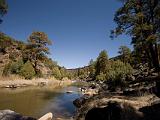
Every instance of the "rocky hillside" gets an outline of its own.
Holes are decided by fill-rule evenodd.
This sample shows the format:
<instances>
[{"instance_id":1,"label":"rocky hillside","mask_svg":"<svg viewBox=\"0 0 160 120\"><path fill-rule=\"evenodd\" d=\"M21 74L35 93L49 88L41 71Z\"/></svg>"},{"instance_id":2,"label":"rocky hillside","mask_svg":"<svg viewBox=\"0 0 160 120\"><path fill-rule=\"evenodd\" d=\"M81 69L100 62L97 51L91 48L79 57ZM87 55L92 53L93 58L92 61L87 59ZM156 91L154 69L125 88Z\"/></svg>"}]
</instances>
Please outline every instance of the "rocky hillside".
<instances>
[{"instance_id":1,"label":"rocky hillside","mask_svg":"<svg viewBox=\"0 0 160 120\"><path fill-rule=\"evenodd\" d=\"M0 75L2 75L4 67L10 62L12 61L16 61L21 58L22 58L22 51L23 47L25 44L23 42L17 41L12 38L8 36L3 33L0 33Z\"/></svg>"},{"instance_id":2,"label":"rocky hillside","mask_svg":"<svg viewBox=\"0 0 160 120\"><path fill-rule=\"evenodd\" d=\"M0 33L0 76L4 75L5 76L7 74L16 74L21 75L20 70L27 62L28 60L29 62L29 64L34 65L31 60L29 61L27 57L25 56L27 55L26 52L27 43L13 39L13 38L8 36L1 32ZM41 60L38 61L37 69L39 69L41 76L46 77L52 76L53 72L53 68L57 67L58 69L58 71L61 67L57 65L54 61L46 56L43 56L43 60L39 61ZM29 67L31 68L26 68L29 69L33 69L33 67ZM26 72L26 71L27 70L22 70ZM28 67L28 65L25 66ZM27 71L28 72L30 72L31 71ZM55 74L57 74L56 72ZM4 74L5 72L5 75Z\"/></svg>"}]
</instances>

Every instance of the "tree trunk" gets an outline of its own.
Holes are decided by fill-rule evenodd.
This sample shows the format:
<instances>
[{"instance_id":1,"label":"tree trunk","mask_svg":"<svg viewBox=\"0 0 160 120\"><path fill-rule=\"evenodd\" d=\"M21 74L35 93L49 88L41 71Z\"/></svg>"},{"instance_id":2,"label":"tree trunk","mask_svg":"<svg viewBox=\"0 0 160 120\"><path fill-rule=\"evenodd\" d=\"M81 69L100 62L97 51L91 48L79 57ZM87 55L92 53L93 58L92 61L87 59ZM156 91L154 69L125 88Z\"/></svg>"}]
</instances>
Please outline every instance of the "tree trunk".
<instances>
[{"instance_id":1,"label":"tree trunk","mask_svg":"<svg viewBox=\"0 0 160 120\"><path fill-rule=\"evenodd\" d=\"M152 42L151 44L150 42L149 47L152 58L152 62L154 67L157 71L158 73L159 69L159 63L158 56L157 45L153 46Z\"/></svg>"}]
</instances>

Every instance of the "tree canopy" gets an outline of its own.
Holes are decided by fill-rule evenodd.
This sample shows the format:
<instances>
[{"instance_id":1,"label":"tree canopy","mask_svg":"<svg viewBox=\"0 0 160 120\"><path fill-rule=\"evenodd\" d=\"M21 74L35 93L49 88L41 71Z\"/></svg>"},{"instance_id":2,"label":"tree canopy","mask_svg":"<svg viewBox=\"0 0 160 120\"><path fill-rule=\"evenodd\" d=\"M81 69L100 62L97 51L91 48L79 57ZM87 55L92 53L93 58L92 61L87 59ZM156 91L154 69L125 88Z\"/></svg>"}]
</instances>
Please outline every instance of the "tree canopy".
<instances>
[{"instance_id":1,"label":"tree canopy","mask_svg":"<svg viewBox=\"0 0 160 120\"><path fill-rule=\"evenodd\" d=\"M8 6L6 2L6 0L0 0L0 22L1 24L3 15L5 15L6 14L8 10Z\"/></svg>"},{"instance_id":2,"label":"tree canopy","mask_svg":"<svg viewBox=\"0 0 160 120\"><path fill-rule=\"evenodd\" d=\"M159 34L160 30L160 25L159 27L160 21L160 1L158 0L126 0L121 8L118 9L115 15L114 20L116 22L117 26L115 29L116 30L111 31L112 35L112 37L115 37L123 33L129 34L132 38L132 44L133 44L135 49L136 49L143 48L141 49L145 52L143 54L148 58L148 62L150 62L155 69L159 70L159 64L158 47L158 42L160 38Z\"/></svg>"},{"instance_id":3,"label":"tree canopy","mask_svg":"<svg viewBox=\"0 0 160 120\"><path fill-rule=\"evenodd\" d=\"M126 46L120 46L119 49L118 54L119 52L121 61L123 61L125 63L130 63L131 61L131 52L130 48L129 48Z\"/></svg>"},{"instance_id":4,"label":"tree canopy","mask_svg":"<svg viewBox=\"0 0 160 120\"><path fill-rule=\"evenodd\" d=\"M38 62L43 60L44 59L46 54L49 54L49 50L48 45L51 45L51 41L49 40L47 35L43 32L34 32L29 36L27 48L26 51L26 53L28 58L31 62L32 63L36 73L36 75L39 71L37 67L38 66Z\"/></svg>"}]
</instances>

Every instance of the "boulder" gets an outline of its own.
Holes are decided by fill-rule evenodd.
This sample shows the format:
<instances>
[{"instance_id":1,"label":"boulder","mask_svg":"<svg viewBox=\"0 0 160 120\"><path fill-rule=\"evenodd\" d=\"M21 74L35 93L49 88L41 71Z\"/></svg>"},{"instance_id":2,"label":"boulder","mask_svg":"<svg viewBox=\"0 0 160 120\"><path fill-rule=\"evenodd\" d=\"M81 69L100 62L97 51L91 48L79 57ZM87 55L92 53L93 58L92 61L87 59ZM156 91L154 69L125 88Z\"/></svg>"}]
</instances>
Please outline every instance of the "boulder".
<instances>
[{"instance_id":1,"label":"boulder","mask_svg":"<svg viewBox=\"0 0 160 120\"><path fill-rule=\"evenodd\" d=\"M36 120L36 118L28 117L27 116L23 116L20 114L10 110L0 110L0 120Z\"/></svg>"},{"instance_id":2,"label":"boulder","mask_svg":"<svg viewBox=\"0 0 160 120\"><path fill-rule=\"evenodd\" d=\"M141 108L150 107L154 105L156 106L160 106L158 104L160 103L160 99L154 95L148 95L141 97L131 97L127 96L111 95L99 95L91 97L89 99L85 100L77 110L75 116L73 117L77 120L148 120L146 117L147 112L144 112L144 110L140 110ZM153 115L155 111L154 112L151 108L150 115L150 117L152 113ZM160 120L160 119L149 119L152 120ZM159 118L158 115L157 118ZM156 112L158 112L157 110ZM158 108L157 109L158 111Z\"/></svg>"},{"instance_id":3,"label":"boulder","mask_svg":"<svg viewBox=\"0 0 160 120\"><path fill-rule=\"evenodd\" d=\"M82 97L78 98L77 99L73 101L73 104L78 108L79 108L85 103L88 98L89 100L89 96L87 95L83 95Z\"/></svg>"},{"instance_id":4,"label":"boulder","mask_svg":"<svg viewBox=\"0 0 160 120\"><path fill-rule=\"evenodd\" d=\"M26 116L24 116L20 114L10 110L0 110L0 120L36 120L38 119L32 117ZM48 113L46 114L40 118L38 120L52 120L53 116L52 113Z\"/></svg>"}]
</instances>

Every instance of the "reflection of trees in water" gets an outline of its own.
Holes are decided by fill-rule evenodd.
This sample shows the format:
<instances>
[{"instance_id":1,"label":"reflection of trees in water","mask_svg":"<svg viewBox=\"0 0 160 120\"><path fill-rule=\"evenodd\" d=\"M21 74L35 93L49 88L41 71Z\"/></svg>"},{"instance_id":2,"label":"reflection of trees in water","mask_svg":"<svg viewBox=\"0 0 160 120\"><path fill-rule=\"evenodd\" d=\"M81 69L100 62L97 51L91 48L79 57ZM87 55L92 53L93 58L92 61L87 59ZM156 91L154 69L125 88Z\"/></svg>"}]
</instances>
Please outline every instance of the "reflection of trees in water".
<instances>
[{"instance_id":1,"label":"reflection of trees in water","mask_svg":"<svg viewBox=\"0 0 160 120\"><path fill-rule=\"evenodd\" d=\"M43 99L45 100L49 100L54 98L64 93L58 92L49 91L45 91L36 95L39 96Z\"/></svg>"},{"instance_id":2,"label":"reflection of trees in water","mask_svg":"<svg viewBox=\"0 0 160 120\"><path fill-rule=\"evenodd\" d=\"M63 117L67 118L72 116L74 114L75 110L75 106L73 104L73 100L74 100L79 96L76 94L69 94L65 93L58 96L58 97L54 99L52 106L50 106L50 111L54 113L54 116L59 117Z\"/></svg>"},{"instance_id":3,"label":"reflection of trees in water","mask_svg":"<svg viewBox=\"0 0 160 120\"><path fill-rule=\"evenodd\" d=\"M67 116L67 117L72 115L75 109L72 103L72 101L78 97L79 97L78 94L68 94L67 95L66 90L76 90L71 88L54 89L50 89L43 87L45 88L27 88L22 90L20 89L10 90L6 92L6 88L4 91L0 91L0 97L1 95L0 104L0 108L3 109L10 109L14 111L18 112L24 115L32 116L37 118L48 112L52 112L57 115L60 116Z\"/></svg>"},{"instance_id":4,"label":"reflection of trees in water","mask_svg":"<svg viewBox=\"0 0 160 120\"><path fill-rule=\"evenodd\" d=\"M67 88L63 88L61 92L58 93L58 97L57 95L54 99L52 97L51 102L52 103L48 104L50 106L46 106L46 109L54 114L54 116L62 118L64 117L65 118L69 118L74 114L75 110L75 106L73 104L73 100L74 100L79 97L80 97L81 94L75 91L77 91L78 90L77 87L65 87ZM76 92L74 93L70 94L66 93L66 91L74 91Z\"/></svg>"}]
</instances>

